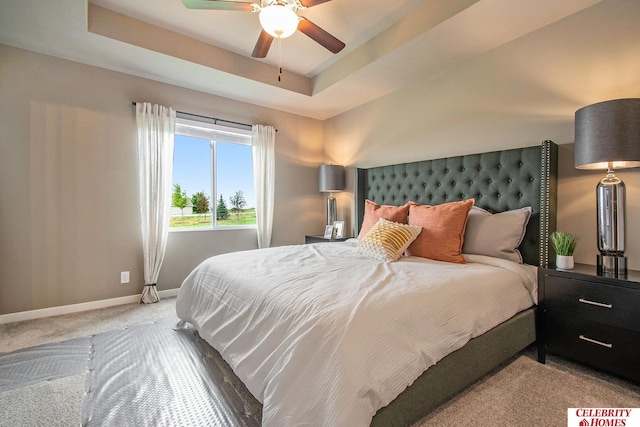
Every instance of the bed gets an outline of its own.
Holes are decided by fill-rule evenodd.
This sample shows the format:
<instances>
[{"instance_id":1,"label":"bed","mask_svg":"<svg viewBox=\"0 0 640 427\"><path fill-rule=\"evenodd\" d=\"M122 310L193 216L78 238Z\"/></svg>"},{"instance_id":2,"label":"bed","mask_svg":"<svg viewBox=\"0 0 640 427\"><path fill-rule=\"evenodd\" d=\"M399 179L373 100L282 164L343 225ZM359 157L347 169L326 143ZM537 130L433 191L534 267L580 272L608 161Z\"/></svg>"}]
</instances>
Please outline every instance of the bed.
<instances>
[{"instance_id":1,"label":"bed","mask_svg":"<svg viewBox=\"0 0 640 427\"><path fill-rule=\"evenodd\" d=\"M546 266L549 254L547 236L554 229L555 185L557 146L546 140L541 146L356 170L356 206L357 232L370 219L362 207L374 204L400 208L412 201L420 207L453 205L474 198L475 206L495 214L531 208L519 251L525 264L476 254L464 255L466 262L457 264L407 255L395 262L380 262L361 250L363 240L279 247L217 256L203 262L183 282L176 304L178 317L196 328L201 337L219 352L257 400L263 404L263 425L409 425L535 340L536 266ZM438 304L425 310L426 301Z\"/></svg>"}]
</instances>

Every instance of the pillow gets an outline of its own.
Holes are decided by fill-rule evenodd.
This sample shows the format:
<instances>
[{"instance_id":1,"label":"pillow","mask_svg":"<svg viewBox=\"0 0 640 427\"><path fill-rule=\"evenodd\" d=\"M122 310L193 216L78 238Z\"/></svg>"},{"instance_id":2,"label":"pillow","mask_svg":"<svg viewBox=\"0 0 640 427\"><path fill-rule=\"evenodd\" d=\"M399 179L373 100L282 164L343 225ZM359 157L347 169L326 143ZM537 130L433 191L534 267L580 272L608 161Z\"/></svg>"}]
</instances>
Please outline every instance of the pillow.
<instances>
[{"instance_id":1,"label":"pillow","mask_svg":"<svg viewBox=\"0 0 640 427\"><path fill-rule=\"evenodd\" d=\"M414 202L410 202L409 213L409 224L422 227L423 231L420 235L407 249L406 254L410 256L416 256L441 261L457 263L466 263L461 253L463 244L468 212L474 204L474 198L462 201L446 203L432 206L428 205L420 205Z\"/></svg>"},{"instance_id":2,"label":"pillow","mask_svg":"<svg viewBox=\"0 0 640 427\"><path fill-rule=\"evenodd\" d=\"M369 200L365 200L364 215L360 233L358 237L359 239L366 234L377 221L381 218L398 223L406 224L409 207L409 202L402 206L380 205Z\"/></svg>"},{"instance_id":3,"label":"pillow","mask_svg":"<svg viewBox=\"0 0 640 427\"><path fill-rule=\"evenodd\" d=\"M374 259L385 262L397 261L404 252L407 247L411 244L422 231L421 227L417 227L390 221L380 218L359 241L356 247L357 252Z\"/></svg>"},{"instance_id":4,"label":"pillow","mask_svg":"<svg viewBox=\"0 0 640 427\"><path fill-rule=\"evenodd\" d=\"M532 213L531 206L519 209L493 214L479 207L473 207L469 213L462 252L468 254L477 254L501 258L520 263L524 262L518 248L524 237L527 225Z\"/></svg>"}]
</instances>

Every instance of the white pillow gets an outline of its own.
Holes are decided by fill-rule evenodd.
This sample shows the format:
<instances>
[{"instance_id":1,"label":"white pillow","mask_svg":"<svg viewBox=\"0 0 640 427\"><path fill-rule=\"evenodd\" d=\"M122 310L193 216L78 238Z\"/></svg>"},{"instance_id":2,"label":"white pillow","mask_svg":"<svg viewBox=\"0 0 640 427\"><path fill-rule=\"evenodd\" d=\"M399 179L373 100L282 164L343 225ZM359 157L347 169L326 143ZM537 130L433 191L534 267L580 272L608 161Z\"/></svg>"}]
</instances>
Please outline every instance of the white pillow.
<instances>
[{"instance_id":1,"label":"white pillow","mask_svg":"<svg viewBox=\"0 0 640 427\"><path fill-rule=\"evenodd\" d=\"M381 217L358 242L356 247L356 251L361 254L380 261L387 262L397 261L407 248L416 238L422 230L422 227L413 226L389 221Z\"/></svg>"},{"instance_id":2,"label":"white pillow","mask_svg":"<svg viewBox=\"0 0 640 427\"><path fill-rule=\"evenodd\" d=\"M494 214L475 206L469 211L462 250L462 254L476 254L490 256L505 259L519 263L523 262L521 254L518 249L524 237L527 225L531 215L532 209L528 207Z\"/></svg>"}]
</instances>

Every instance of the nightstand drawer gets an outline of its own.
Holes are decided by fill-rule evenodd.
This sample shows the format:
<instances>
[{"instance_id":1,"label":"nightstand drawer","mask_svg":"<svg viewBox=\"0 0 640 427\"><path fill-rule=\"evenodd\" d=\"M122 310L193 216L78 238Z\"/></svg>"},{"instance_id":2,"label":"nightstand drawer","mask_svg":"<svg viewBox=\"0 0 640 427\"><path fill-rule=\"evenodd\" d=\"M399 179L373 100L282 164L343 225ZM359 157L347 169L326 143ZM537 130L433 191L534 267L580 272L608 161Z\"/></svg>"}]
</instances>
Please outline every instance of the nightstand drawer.
<instances>
[{"instance_id":1,"label":"nightstand drawer","mask_svg":"<svg viewBox=\"0 0 640 427\"><path fill-rule=\"evenodd\" d=\"M547 313L545 320L546 340L547 350L635 380L640 381L640 333L624 329L613 327L595 322L569 318L565 315L556 315L552 313Z\"/></svg>"},{"instance_id":2,"label":"nightstand drawer","mask_svg":"<svg viewBox=\"0 0 640 427\"><path fill-rule=\"evenodd\" d=\"M551 276L545 276L545 306L548 311L555 312L562 312L565 318L578 317L585 319L640 332L640 290L602 284L563 277Z\"/></svg>"}]
</instances>

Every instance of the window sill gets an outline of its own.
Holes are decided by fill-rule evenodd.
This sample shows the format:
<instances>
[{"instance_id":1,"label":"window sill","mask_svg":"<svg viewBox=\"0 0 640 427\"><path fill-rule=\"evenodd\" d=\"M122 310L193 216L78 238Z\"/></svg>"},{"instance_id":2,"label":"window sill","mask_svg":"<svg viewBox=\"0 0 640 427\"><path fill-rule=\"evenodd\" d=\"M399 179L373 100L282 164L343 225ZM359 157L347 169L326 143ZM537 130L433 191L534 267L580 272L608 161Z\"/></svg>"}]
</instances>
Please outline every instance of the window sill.
<instances>
[{"instance_id":1,"label":"window sill","mask_svg":"<svg viewBox=\"0 0 640 427\"><path fill-rule=\"evenodd\" d=\"M257 225L246 225L244 226L240 225L237 226L212 227L189 227L177 228L179 227L170 228L169 231L170 233L175 232L186 232L207 231L224 231L241 230L245 230L252 229L257 230Z\"/></svg>"}]
</instances>

